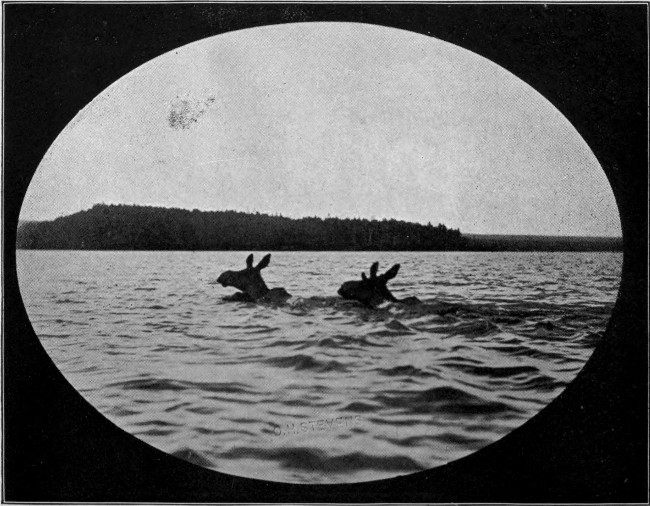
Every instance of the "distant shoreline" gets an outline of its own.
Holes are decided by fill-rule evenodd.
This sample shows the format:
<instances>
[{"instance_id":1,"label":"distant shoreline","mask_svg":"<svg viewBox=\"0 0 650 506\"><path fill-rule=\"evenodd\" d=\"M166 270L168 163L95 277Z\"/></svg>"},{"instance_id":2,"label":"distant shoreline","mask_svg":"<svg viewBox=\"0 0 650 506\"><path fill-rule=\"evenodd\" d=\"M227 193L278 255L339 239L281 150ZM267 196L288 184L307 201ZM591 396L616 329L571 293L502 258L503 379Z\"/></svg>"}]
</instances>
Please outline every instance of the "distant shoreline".
<instances>
[{"instance_id":1,"label":"distant shoreline","mask_svg":"<svg viewBox=\"0 0 650 506\"><path fill-rule=\"evenodd\" d=\"M463 234L457 229L451 229L442 224L436 226L393 220L378 220L312 217L296 219L257 213L246 213L234 211L205 211L163 208L145 206L96 204L91 209L49 221L26 221L18 224L16 249L31 250L135 251L379 251L407 252L411 251L488 252L512 251L531 252L552 252L573 251L578 252L623 251L623 239L618 237L510 235L490 234Z\"/></svg>"},{"instance_id":2,"label":"distant shoreline","mask_svg":"<svg viewBox=\"0 0 650 506\"><path fill-rule=\"evenodd\" d=\"M464 234L469 242L469 248L464 251L535 251L583 251L587 252L610 251L623 252L623 239L619 237L568 236L546 236L524 235L492 235Z\"/></svg>"}]
</instances>

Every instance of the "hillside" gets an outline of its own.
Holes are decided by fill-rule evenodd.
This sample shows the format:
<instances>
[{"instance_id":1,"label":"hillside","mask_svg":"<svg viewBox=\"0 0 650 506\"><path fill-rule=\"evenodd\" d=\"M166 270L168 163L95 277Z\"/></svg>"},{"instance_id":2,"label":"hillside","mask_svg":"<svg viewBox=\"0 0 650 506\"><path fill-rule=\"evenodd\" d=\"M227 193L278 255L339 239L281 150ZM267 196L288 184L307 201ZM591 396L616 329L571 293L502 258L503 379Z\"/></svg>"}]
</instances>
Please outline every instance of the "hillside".
<instances>
[{"instance_id":1,"label":"hillside","mask_svg":"<svg viewBox=\"0 0 650 506\"><path fill-rule=\"evenodd\" d=\"M205 211L162 208L143 206L97 204L90 209L50 221L24 223L19 227L16 247L26 249L152 250L451 250L463 248L464 240L458 230L449 229L443 225L434 226L391 220L382 221L361 219L315 218L292 219L278 216L227 211Z\"/></svg>"},{"instance_id":2,"label":"hillside","mask_svg":"<svg viewBox=\"0 0 650 506\"><path fill-rule=\"evenodd\" d=\"M394 220L382 220L319 218L314 217L295 219L265 214L230 211L202 211L141 206L97 204L90 209L50 221L35 221L21 222L18 227L17 244L18 249L154 250L305 250L362 251L366 250L425 251L453 250L458 251L622 251L622 239L606 237L568 237L558 236L462 234L441 224L433 226Z\"/></svg>"}]
</instances>

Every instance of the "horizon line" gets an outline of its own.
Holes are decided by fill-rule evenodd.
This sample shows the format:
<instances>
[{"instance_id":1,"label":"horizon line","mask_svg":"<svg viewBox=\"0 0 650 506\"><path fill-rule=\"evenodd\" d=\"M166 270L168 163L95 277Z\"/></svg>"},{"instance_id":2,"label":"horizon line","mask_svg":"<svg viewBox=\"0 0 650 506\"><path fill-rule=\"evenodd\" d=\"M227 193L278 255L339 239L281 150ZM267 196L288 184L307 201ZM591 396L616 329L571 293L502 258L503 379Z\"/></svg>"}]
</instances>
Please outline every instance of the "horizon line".
<instances>
[{"instance_id":1,"label":"horizon line","mask_svg":"<svg viewBox=\"0 0 650 506\"><path fill-rule=\"evenodd\" d=\"M18 225L22 222L46 222L71 216L78 213L88 211L97 206L115 206L155 208L168 210L172 210L206 212L232 212L252 215L257 214L296 220L312 218L325 219L380 221L388 221L393 220L401 222L417 224L423 226L434 225L432 219L427 224L420 222L394 218L358 217L345 217L328 215L325 217L314 215L306 215L298 217L285 215L280 213L274 214L268 211L252 210L218 209L206 209L175 207L171 207L163 205L127 203L110 203L102 202L94 204L88 208L82 209L69 214L61 215L52 218L32 219L21 219L19 215ZM538 234L527 232L514 233L492 232L467 232L463 231L458 227L454 227L462 234L466 236L490 236L513 237L535 237L558 238L581 238L604 239L623 239L623 235L560 235ZM440 222L438 223L450 229L455 228Z\"/></svg>"}]
</instances>

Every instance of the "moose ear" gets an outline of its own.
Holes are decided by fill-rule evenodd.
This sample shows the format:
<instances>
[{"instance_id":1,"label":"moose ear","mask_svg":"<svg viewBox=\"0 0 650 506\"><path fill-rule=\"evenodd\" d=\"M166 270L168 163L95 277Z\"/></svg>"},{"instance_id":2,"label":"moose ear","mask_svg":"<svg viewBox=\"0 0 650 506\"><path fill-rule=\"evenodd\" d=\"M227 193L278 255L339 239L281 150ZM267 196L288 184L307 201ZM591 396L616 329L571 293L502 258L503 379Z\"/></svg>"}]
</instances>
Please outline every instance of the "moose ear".
<instances>
[{"instance_id":1,"label":"moose ear","mask_svg":"<svg viewBox=\"0 0 650 506\"><path fill-rule=\"evenodd\" d=\"M363 273L362 271L361 276L361 277L363 281L367 281L368 279L364 271Z\"/></svg>"},{"instance_id":2,"label":"moose ear","mask_svg":"<svg viewBox=\"0 0 650 506\"><path fill-rule=\"evenodd\" d=\"M393 279L397 274L400 268L400 264L396 264L388 270L382 277L387 280Z\"/></svg>"},{"instance_id":3,"label":"moose ear","mask_svg":"<svg viewBox=\"0 0 650 506\"><path fill-rule=\"evenodd\" d=\"M253 254L251 254L247 257L246 261L246 265L248 268L252 268L253 266Z\"/></svg>"},{"instance_id":4,"label":"moose ear","mask_svg":"<svg viewBox=\"0 0 650 506\"><path fill-rule=\"evenodd\" d=\"M376 278L379 264L377 263L379 262L374 262L370 268L370 277L371 279Z\"/></svg>"},{"instance_id":5,"label":"moose ear","mask_svg":"<svg viewBox=\"0 0 650 506\"><path fill-rule=\"evenodd\" d=\"M256 270L261 270L268 266L270 262L271 254L270 253L266 255L265 255L256 267Z\"/></svg>"}]
</instances>

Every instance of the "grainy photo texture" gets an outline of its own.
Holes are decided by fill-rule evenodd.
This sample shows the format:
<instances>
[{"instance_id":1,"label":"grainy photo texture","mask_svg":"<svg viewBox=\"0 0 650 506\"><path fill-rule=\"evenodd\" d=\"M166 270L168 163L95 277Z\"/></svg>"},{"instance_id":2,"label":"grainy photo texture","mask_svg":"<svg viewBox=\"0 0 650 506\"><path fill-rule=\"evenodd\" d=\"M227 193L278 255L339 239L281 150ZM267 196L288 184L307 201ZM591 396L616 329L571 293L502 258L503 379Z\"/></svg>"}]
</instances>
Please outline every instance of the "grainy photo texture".
<instances>
[{"instance_id":1,"label":"grainy photo texture","mask_svg":"<svg viewBox=\"0 0 650 506\"><path fill-rule=\"evenodd\" d=\"M624 243L619 208L602 160L559 107L518 75L482 54L429 32L356 19L309 19L307 15L279 23L263 22L181 41L130 67L88 99L48 144L24 193L15 230L15 266L20 298L38 341L64 379L104 419L142 443L198 467L236 477L288 484L353 484L411 475L443 466L492 445L524 425L566 390L604 339L621 286ZM85 6L85 15L101 24L110 10ZM213 21L238 6L204 7ZM529 12L545 15L549 7L538 5Z\"/></svg>"}]
</instances>

